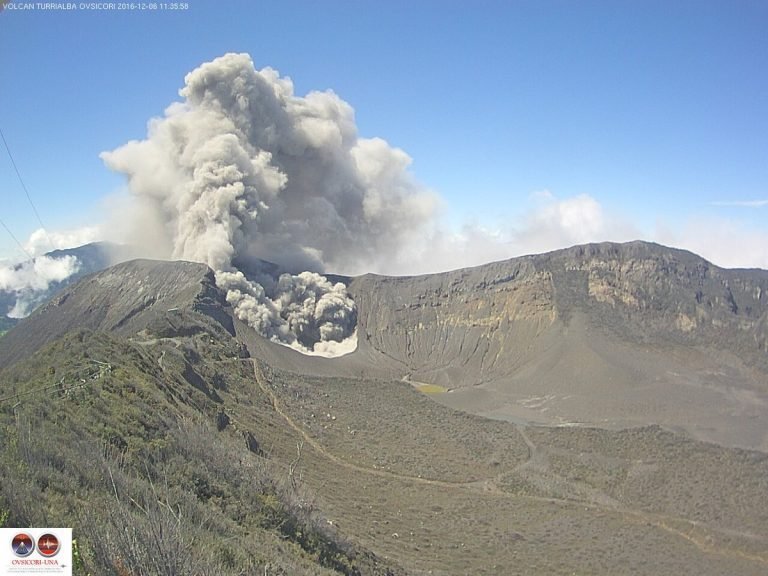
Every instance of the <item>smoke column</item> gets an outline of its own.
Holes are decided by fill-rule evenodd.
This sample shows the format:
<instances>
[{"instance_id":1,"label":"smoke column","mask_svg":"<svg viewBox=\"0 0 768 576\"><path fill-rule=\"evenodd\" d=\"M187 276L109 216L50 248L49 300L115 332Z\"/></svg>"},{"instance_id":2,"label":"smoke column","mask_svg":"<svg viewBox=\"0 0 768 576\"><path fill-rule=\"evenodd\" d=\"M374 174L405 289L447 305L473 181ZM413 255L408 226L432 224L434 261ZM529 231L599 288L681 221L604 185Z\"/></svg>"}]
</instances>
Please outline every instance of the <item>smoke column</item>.
<instances>
[{"instance_id":1,"label":"smoke column","mask_svg":"<svg viewBox=\"0 0 768 576\"><path fill-rule=\"evenodd\" d=\"M227 54L190 72L180 93L182 101L169 105L163 117L149 121L147 139L130 142L101 156L109 168L127 176L131 200L122 212L127 241L144 246L146 255L203 262L215 270L217 279L238 316L268 338L304 351L332 355L349 351L356 321L355 306L342 284L333 284L316 272L356 273L393 259L435 214L436 198L418 185L407 171L411 158L379 138L358 138L353 109L332 92L311 92L303 97L294 95L292 81L270 68L256 70L248 54ZM284 274L277 279L251 277L261 258L276 263L288 271L310 270L296 275Z\"/></svg>"}]
</instances>

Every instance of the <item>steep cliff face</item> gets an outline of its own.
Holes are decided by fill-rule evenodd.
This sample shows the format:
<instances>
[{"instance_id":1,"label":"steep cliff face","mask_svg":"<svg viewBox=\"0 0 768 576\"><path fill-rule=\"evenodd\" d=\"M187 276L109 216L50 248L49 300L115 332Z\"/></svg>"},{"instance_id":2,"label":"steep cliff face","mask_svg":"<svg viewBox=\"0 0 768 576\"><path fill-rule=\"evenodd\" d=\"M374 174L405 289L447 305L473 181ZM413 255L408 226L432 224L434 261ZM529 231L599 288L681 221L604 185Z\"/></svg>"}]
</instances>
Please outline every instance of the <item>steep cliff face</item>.
<instances>
[{"instance_id":1,"label":"steep cliff face","mask_svg":"<svg viewBox=\"0 0 768 576\"><path fill-rule=\"evenodd\" d=\"M625 244L595 244L435 275L396 278L368 275L345 280L358 308L358 349L347 356L331 359L307 356L268 341L232 318L231 310L207 266L192 263L131 261L93 275L64 290L6 335L0 343L0 367L28 356L44 344L78 327L132 337L149 338L190 334L214 323L246 344L251 354L278 368L306 374L352 377L396 378L440 385L451 391L435 397L451 407L498 418L560 424L579 423L616 427L655 423L685 430L702 439L768 450L768 274L761 270L723 270L688 252L640 242Z\"/></svg>"},{"instance_id":2,"label":"steep cliff face","mask_svg":"<svg viewBox=\"0 0 768 576\"><path fill-rule=\"evenodd\" d=\"M405 278L388 278L369 275L354 279L349 286L359 309L359 350L344 362L367 360L369 372L385 367L414 381L442 385L451 391L434 398L453 407L491 417L558 424L579 423L615 427L654 423L684 430L702 439L768 450L768 272L760 270L723 270L688 252L640 242L625 244L594 244L442 274Z\"/></svg>"},{"instance_id":3,"label":"steep cliff face","mask_svg":"<svg viewBox=\"0 0 768 576\"><path fill-rule=\"evenodd\" d=\"M577 330L589 330L589 338L619 338L630 344L675 344L713 346L731 351L748 362L766 368L766 325L768 321L768 272L756 270L723 270L690 253L636 241L629 244L600 244L581 246L548 254L522 258L436 275L396 278L368 275L353 280L349 288L359 307L359 336L362 347L370 347L397 361L416 375L456 386L465 386L513 375L532 355L554 346L554 339L568 334L575 314L584 317Z\"/></svg>"},{"instance_id":4,"label":"steep cliff face","mask_svg":"<svg viewBox=\"0 0 768 576\"><path fill-rule=\"evenodd\" d=\"M349 288L358 305L359 313L358 336L361 348L370 347L402 363L408 371L421 378L444 383L459 382L470 385L481 381L489 375L508 372L523 355L530 342L552 327L557 319L551 275L547 270L537 270L529 258L436 275L398 278L390 278L368 275L354 280Z\"/></svg>"},{"instance_id":5,"label":"steep cliff face","mask_svg":"<svg viewBox=\"0 0 768 576\"><path fill-rule=\"evenodd\" d=\"M691 253L642 242L625 244L602 244L582 246L551 254L536 257L538 266L552 270L560 296L557 307L564 313L575 307L588 310L596 322L602 322L632 337L644 340L662 337L687 343L723 345L757 359L764 346L753 346L766 337L762 329L768 310L768 272L761 270L727 270L719 268Z\"/></svg>"}]
</instances>

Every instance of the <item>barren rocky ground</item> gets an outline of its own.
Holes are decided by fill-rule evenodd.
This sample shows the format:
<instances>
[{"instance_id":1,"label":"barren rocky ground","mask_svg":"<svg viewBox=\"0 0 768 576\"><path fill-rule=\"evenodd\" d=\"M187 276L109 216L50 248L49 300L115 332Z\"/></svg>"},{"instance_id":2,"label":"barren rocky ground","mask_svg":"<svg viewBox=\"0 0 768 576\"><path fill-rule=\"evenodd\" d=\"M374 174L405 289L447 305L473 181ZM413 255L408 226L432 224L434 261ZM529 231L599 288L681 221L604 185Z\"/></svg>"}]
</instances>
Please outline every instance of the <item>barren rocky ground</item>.
<instances>
[{"instance_id":1,"label":"barren rocky ground","mask_svg":"<svg viewBox=\"0 0 768 576\"><path fill-rule=\"evenodd\" d=\"M136 261L109 269L68 288L0 339L4 402L0 403L4 440L0 471L6 491L0 492L0 512L21 523L53 518L81 530L85 556L105 573L119 573L127 559L143 557L134 549L122 550L116 559L97 547L74 510L85 496L98 503L92 515L110 535L118 519L133 522L138 534L183 505L192 525L177 523L176 544L200 538L199 560L216 573L317 573L380 574L764 574L768 569L768 453L766 449L766 272L719 270L692 255L647 244L589 246L442 275L412 278L364 277L346 280L359 308L358 351L338 359L311 358L264 340L235 319L204 265ZM119 518L106 512L114 499L110 473L138 503L172 475L174 489L163 493L156 516L146 515L118 495ZM51 448L76 432L97 460L84 469L72 451ZM205 525L251 551L230 556ZM55 412L34 392L43 386L56 391ZM29 436L23 423L37 422L44 434ZM250 471L259 473L248 494L241 489ZM27 485L41 497L18 499Z\"/></svg>"}]
</instances>

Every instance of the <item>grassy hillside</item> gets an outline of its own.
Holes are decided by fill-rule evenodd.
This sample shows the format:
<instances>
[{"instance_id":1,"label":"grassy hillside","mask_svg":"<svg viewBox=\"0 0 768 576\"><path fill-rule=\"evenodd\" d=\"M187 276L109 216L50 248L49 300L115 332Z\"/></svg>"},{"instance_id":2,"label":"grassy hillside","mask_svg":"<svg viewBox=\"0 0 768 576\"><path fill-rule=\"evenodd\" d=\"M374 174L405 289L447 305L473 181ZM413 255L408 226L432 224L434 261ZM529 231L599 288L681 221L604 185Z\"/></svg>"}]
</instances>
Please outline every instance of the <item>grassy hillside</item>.
<instances>
[{"instance_id":1,"label":"grassy hillside","mask_svg":"<svg viewBox=\"0 0 768 576\"><path fill-rule=\"evenodd\" d=\"M335 574L375 575L552 575L765 574L768 569L768 457L765 453L706 444L656 426L603 430L583 426L539 427L470 415L432 400L458 397L464 390L420 386L418 372L377 368L384 357L363 351L338 360L310 358L270 343L236 321L205 266L139 261L113 268L72 287L17 326L0 343L0 523L12 526L72 525L77 541L76 574L97 576ZM582 312L570 314L570 357L548 348L549 358L565 359L556 381L567 388L581 365L587 332L576 331ZM703 368L718 368L742 403L758 406L760 397L738 391L737 369L712 354ZM589 383L632 403L634 386L650 386L638 370L627 370L627 387L610 387L610 376ZM642 393L657 406L668 405L675 389L660 382ZM514 389L542 402L546 382L531 377L528 391ZM631 360L606 343L599 351L633 369ZM562 392L569 402L591 402L593 398L576 389ZM479 384L469 388L493 407L500 402ZM730 415L760 427L760 415L745 410ZM692 398L706 398L703 386L685 400L687 409L700 413ZM656 368L669 373L677 364L671 361ZM637 363L661 357L635 355Z\"/></svg>"},{"instance_id":2,"label":"grassy hillside","mask_svg":"<svg viewBox=\"0 0 768 576\"><path fill-rule=\"evenodd\" d=\"M73 526L78 545L77 574L109 575L260 574L394 574L371 555L348 544L315 510L311 497L283 463L268 457L253 432L236 421L233 408L252 386L253 373L234 340L221 334L204 333L193 337L129 342L101 333L78 331L47 346L27 361L3 372L0 408L0 434L4 442L0 458L0 516L8 526Z\"/></svg>"},{"instance_id":3,"label":"grassy hillside","mask_svg":"<svg viewBox=\"0 0 768 576\"><path fill-rule=\"evenodd\" d=\"M764 454L695 442L654 427L618 432L588 429L524 427L458 412L435 403L406 382L309 376L277 370L249 357L237 339L213 325L191 336L137 334L128 340L89 330L71 333L3 372L0 405L0 518L9 526L72 525L78 545L78 575L403 574L763 574L768 566L768 509L765 502L768 461Z\"/></svg>"}]
</instances>

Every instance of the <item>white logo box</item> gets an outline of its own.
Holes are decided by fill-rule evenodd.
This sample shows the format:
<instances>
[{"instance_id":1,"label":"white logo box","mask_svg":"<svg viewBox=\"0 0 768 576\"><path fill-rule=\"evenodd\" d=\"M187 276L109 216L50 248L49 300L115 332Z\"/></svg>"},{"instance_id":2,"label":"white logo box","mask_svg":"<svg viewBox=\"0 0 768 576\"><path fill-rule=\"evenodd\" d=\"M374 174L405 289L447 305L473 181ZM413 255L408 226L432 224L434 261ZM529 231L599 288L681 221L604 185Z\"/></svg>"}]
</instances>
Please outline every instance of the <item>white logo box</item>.
<instances>
[{"instance_id":1,"label":"white logo box","mask_svg":"<svg viewBox=\"0 0 768 576\"><path fill-rule=\"evenodd\" d=\"M72 528L0 528L0 576L30 575L72 576Z\"/></svg>"}]
</instances>

